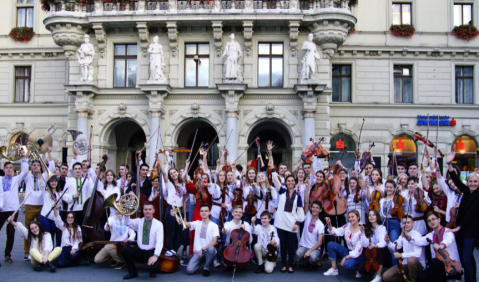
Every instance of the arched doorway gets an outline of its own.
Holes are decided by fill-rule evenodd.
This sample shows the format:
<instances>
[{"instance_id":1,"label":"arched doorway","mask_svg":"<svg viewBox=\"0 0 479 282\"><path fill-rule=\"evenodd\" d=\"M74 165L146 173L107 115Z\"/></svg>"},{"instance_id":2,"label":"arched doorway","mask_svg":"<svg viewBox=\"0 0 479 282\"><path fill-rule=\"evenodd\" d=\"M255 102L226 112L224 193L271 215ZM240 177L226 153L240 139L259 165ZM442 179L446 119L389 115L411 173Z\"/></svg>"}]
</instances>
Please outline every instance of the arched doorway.
<instances>
[{"instance_id":1,"label":"arched doorway","mask_svg":"<svg viewBox=\"0 0 479 282\"><path fill-rule=\"evenodd\" d=\"M291 150L292 140L288 129L282 124L280 122L273 119L269 119L260 122L252 129L247 139L248 145L255 141L258 136L260 139L260 147L264 163L267 164L266 154L267 148L266 144L269 140L273 141L274 147L272 152L274 164L278 166L282 162L286 163L289 170L292 170L293 163ZM257 152L258 152L256 144L254 144L247 150L247 160L251 160L257 158ZM239 156L242 152L238 152ZM246 165L243 169L246 170Z\"/></svg>"},{"instance_id":2,"label":"arched doorway","mask_svg":"<svg viewBox=\"0 0 479 282\"><path fill-rule=\"evenodd\" d=\"M111 130L108 136L108 154L109 160L107 163L107 168L114 170L117 174L120 165L126 163L129 167L129 171L130 171L136 174L137 168L135 160L135 152L143 147L146 141L146 136L142 128L135 121L128 119L120 119L110 126ZM146 149L142 153L142 159L145 160L146 156Z\"/></svg>"},{"instance_id":3,"label":"arched doorway","mask_svg":"<svg viewBox=\"0 0 479 282\"><path fill-rule=\"evenodd\" d=\"M176 162L176 166L180 168L185 166L185 162L191 152L192 155L190 159L191 165L189 172L190 177L192 177L195 169L198 167L199 154L197 154L198 150L201 145L206 143L211 147L207 155L207 163L210 168L216 168L216 161L219 155L219 150L217 145L219 142L219 136L214 142L213 146L210 144L217 135L217 131L212 125L205 121L200 119L192 119L192 120L184 124L179 131L177 138L177 143L179 147L190 149L193 146L193 147L190 153L177 153ZM195 136L196 130L198 130L194 146L193 143Z\"/></svg>"},{"instance_id":4,"label":"arched doorway","mask_svg":"<svg viewBox=\"0 0 479 282\"><path fill-rule=\"evenodd\" d=\"M414 162L417 163L417 148L416 144L413 139L409 136L404 134L395 137L391 142L389 148L389 153L388 170L389 174L393 163L393 156L395 151L396 157L396 161L397 163L404 162L409 168L409 164ZM394 176L398 176L397 175L396 163L393 168Z\"/></svg>"},{"instance_id":5,"label":"arched doorway","mask_svg":"<svg viewBox=\"0 0 479 282\"><path fill-rule=\"evenodd\" d=\"M346 146L346 153L342 155L341 161L343 165L348 168L353 168L354 166L355 158L356 144L351 136L343 134L339 134L331 138L330 143L330 150L331 164L334 165L339 158L341 152Z\"/></svg>"},{"instance_id":6,"label":"arched doorway","mask_svg":"<svg viewBox=\"0 0 479 282\"><path fill-rule=\"evenodd\" d=\"M452 164L458 165L461 171L468 172L473 171L476 166L476 161L477 145L475 140L467 135L462 135L464 136L457 137L454 142L452 146L452 150L456 152L456 156ZM461 173L461 177L464 177L468 174Z\"/></svg>"}]
</instances>

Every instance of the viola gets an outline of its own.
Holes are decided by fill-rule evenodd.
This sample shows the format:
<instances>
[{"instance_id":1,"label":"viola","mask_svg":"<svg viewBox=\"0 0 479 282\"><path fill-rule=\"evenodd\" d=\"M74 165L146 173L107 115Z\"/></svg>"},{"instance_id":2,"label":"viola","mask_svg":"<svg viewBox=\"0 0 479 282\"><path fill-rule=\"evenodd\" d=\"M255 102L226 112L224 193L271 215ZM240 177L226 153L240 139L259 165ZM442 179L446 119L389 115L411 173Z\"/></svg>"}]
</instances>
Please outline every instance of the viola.
<instances>
[{"instance_id":1,"label":"viola","mask_svg":"<svg viewBox=\"0 0 479 282\"><path fill-rule=\"evenodd\" d=\"M414 193L414 197L415 197L417 202L416 204L415 211L419 213L423 213L427 210L428 206L424 199L424 191L417 188L415 192Z\"/></svg>"},{"instance_id":2,"label":"viola","mask_svg":"<svg viewBox=\"0 0 479 282\"><path fill-rule=\"evenodd\" d=\"M377 250L376 248L372 248L372 249L367 248L365 254L366 252L366 263L365 268L367 272L371 272L369 271L373 270L376 272L377 272L379 268L379 264L377 260Z\"/></svg>"},{"instance_id":3,"label":"viola","mask_svg":"<svg viewBox=\"0 0 479 282\"><path fill-rule=\"evenodd\" d=\"M435 251L436 253L436 258L443 262L444 263L447 276L453 277L460 280L460 276L462 276L462 268L460 264L456 261L451 259L448 252L444 249L440 249ZM427 238L427 240L432 246L433 242L432 239Z\"/></svg>"},{"instance_id":4,"label":"viola","mask_svg":"<svg viewBox=\"0 0 479 282\"><path fill-rule=\"evenodd\" d=\"M414 138L414 142L418 141L418 140L422 142L429 147L433 148L437 148L435 147L437 146L430 141L424 136L417 132L415 132L413 136ZM438 149L437 151L438 151L442 158L446 157L445 156L441 151L441 150Z\"/></svg>"},{"instance_id":5,"label":"viola","mask_svg":"<svg viewBox=\"0 0 479 282\"><path fill-rule=\"evenodd\" d=\"M378 211L379 209L379 201L381 196L379 192L378 191L374 191L372 195L372 199L370 204L369 205L369 210L374 210Z\"/></svg>"},{"instance_id":6,"label":"viola","mask_svg":"<svg viewBox=\"0 0 479 282\"><path fill-rule=\"evenodd\" d=\"M274 245L270 243L267 246L268 251L266 255L266 260L272 262L276 262L277 260L277 246ZM271 234L271 238L270 240L272 241L274 237L274 231L272 231Z\"/></svg>"},{"instance_id":7,"label":"viola","mask_svg":"<svg viewBox=\"0 0 479 282\"><path fill-rule=\"evenodd\" d=\"M368 149L368 151L363 153L360 162L360 166L361 170L364 170L366 166L369 162L371 158L371 154ZM374 141L373 143L369 145L369 149L375 147Z\"/></svg>"},{"instance_id":8,"label":"viola","mask_svg":"<svg viewBox=\"0 0 479 282\"><path fill-rule=\"evenodd\" d=\"M235 268L245 268L248 266L251 256L249 249L247 247L250 237L250 233L242 228L231 231L230 238L230 244L225 249L223 253L223 259L225 264L230 267Z\"/></svg>"},{"instance_id":9,"label":"viola","mask_svg":"<svg viewBox=\"0 0 479 282\"><path fill-rule=\"evenodd\" d=\"M311 162L310 158L314 155L316 155L318 157L327 157L329 154L329 152L325 151L320 143L325 140L323 136L322 138L318 140L318 142L312 144L309 148L307 152L302 153L301 158L301 160L305 163L311 163ZM310 137L310 141L313 141L312 137L311 139Z\"/></svg>"},{"instance_id":10,"label":"viola","mask_svg":"<svg viewBox=\"0 0 479 282\"><path fill-rule=\"evenodd\" d=\"M394 207L391 211L391 215L394 216L399 219L402 219L404 215L404 211L402 207L405 199L404 198L404 197L400 195L399 191L396 187L396 195L393 197Z\"/></svg>"},{"instance_id":11,"label":"viola","mask_svg":"<svg viewBox=\"0 0 479 282\"><path fill-rule=\"evenodd\" d=\"M457 227L457 218L459 210L459 208L457 207L452 207L450 211L450 220L447 224L446 227L452 229L458 228ZM459 196L456 202L456 203L460 203L459 202L460 197Z\"/></svg>"},{"instance_id":12,"label":"viola","mask_svg":"<svg viewBox=\"0 0 479 282\"><path fill-rule=\"evenodd\" d=\"M84 219L82 225L84 228L85 236L89 242L96 241L101 241L105 240L109 237L108 233L103 228L107 220L107 217L103 205L104 199L102 195L97 189L99 181L100 181L99 176L101 172L101 168L105 166L108 159L107 154L102 157L103 160L98 171L96 180L92 192L90 196L85 202L83 208ZM89 255L93 256L100 251L100 248L94 248L89 251Z\"/></svg>"},{"instance_id":13,"label":"viola","mask_svg":"<svg viewBox=\"0 0 479 282\"><path fill-rule=\"evenodd\" d=\"M402 259L398 259L397 261L398 267L403 279L403 282L408 282L408 279L406 274L405 273L402 262ZM395 252L397 252L397 243L395 243Z\"/></svg>"}]
</instances>

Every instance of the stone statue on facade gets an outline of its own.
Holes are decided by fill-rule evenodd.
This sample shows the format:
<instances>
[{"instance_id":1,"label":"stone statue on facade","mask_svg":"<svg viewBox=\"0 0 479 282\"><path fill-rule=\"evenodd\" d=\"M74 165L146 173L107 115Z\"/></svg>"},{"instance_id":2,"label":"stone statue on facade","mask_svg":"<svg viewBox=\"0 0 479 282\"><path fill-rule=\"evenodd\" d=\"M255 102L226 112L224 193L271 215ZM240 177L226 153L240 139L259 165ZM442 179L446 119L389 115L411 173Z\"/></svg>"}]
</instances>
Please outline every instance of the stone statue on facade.
<instances>
[{"instance_id":1,"label":"stone statue on facade","mask_svg":"<svg viewBox=\"0 0 479 282\"><path fill-rule=\"evenodd\" d=\"M89 35L85 33L84 38L84 43L78 48L77 53L77 58L80 65L81 73L81 81L89 81L89 82L93 81L93 68L92 63L95 53L94 49L93 44L89 43Z\"/></svg>"},{"instance_id":2,"label":"stone statue on facade","mask_svg":"<svg viewBox=\"0 0 479 282\"><path fill-rule=\"evenodd\" d=\"M225 64L226 68L225 80L223 81L226 83L243 83L243 78L241 74L240 67L240 60L242 56L241 47L239 43L235 39L234 34L230 34L231 41L226 44L224 52L221 57L222 58L226 56Z\"/></svg>"},{"instance_id":3,"label":"stone statue on facade","mask_svg":"<svg viewBox=\"0 0 479 282\"><path fill-rule=\"evenodd\" d=\"M163 52L162 45L158 43L159 39L159 36L154 36L152 45L150 44L147 52L150 54L150 75L149 79L146 83L166 83L166 78L163 73L163 69L166 67Z\"/></svg>"},{"instance_id":4,"label":"stone statue on facade","mask_svg":"<svg viewBox=\"0 0 479 282\"><path fill-rule=\"evenodd\" d=\"M318 83L318 80L313 77L316 71L316 60L322 60L317 50L317 46L313 41L314 36L311 32L308 36L308 40L303 43L301 50L305 50L306 52L302 60L303 66L301 72L300 79L300 83L303 84L314 83Z\"/></svg>"}]
</instances>

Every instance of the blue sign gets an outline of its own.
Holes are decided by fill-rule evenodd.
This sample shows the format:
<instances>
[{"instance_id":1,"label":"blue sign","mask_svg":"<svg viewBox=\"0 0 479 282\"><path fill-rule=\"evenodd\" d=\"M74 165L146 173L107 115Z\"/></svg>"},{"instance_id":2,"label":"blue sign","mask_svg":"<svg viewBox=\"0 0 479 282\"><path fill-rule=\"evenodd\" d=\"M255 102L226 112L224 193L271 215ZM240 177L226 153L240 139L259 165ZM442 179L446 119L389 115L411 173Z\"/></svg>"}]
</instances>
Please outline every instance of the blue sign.
<instances>
[{"instance_id":1,"label":"blue sign","mask_svg":"<svg viewBox=\"0 0 479 282\"><path fill-rule=\"evenodd\" d=\"M437 126L439 121L439 126L454 126L456 125L456 121L454 119L450 120L450 116L445 116L447 115L442 116L432 115L433 116L429 116L429 125L433 126ZM427 125L428 123L428 116L418 115L417 118L418 118L417 125Z\"/></svg>"}]
</instances>

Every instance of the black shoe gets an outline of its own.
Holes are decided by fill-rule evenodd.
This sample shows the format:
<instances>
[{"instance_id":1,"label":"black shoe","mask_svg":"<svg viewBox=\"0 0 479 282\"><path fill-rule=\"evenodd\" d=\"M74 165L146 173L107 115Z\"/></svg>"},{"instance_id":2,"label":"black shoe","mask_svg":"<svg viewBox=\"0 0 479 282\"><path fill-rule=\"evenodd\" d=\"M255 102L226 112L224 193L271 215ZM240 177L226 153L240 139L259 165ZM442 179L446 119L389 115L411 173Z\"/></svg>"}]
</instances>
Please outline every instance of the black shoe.
<instances>
[{"instance_id":1,"label":"black shoe","mask_svg":"<svg viewBox=\"0 0 479 282\"><path fill-rule=\"evenodd\" d=\"M255 273L260 273L264 272L264 262L262 265L258 265L257 269L256 269Z\"/></svg>"},{"instance_id":2,"label":"black shoe","mask_svg":"<svg viewBox=\"0 0 479 282\"><path fill-rule=\"evenodd\" d=\"M206 277L210 276L210 274L209 270L204 269L203 272L203 276Z\"/></svg>"},{"instance_id":3,"label":"black shoe","mask_svg":"<svg viewBox=\"0 0 479 282\"><path fill-rule=\"evenodd\" d=\"M291 274L295 273L294 272L294 269L290 270L288 268L288 273Z\"/></svg>"},{"instance_id":4,"label":"black shoe","mask_svg":"<svg viewBox=\"0 0 479 282\"><path fill-rule=\"evenodd\" d=\"M310 271L311 269L311 264L309 263L305 263L304 266L305 271Z\"/></svg>"},{"instance_id":5,"label":"black shoe","mask_svg":"<svg viewBox=\"0 0 479 282\"><path fill-rule=\"evenodd\" d=\"M154 272L150 272L149 276L151 277L149 278L155 278L157 276L156 271Z\"/></svg>"},{"instance_id":6,"label":"black shoe","mask_svg":"<svg viewBox=\"0 0 479 282\"><path fill-rule=\"evenodd\" d=\"M90 264L90 260L86 259L81 259L80 261L80 265L85 265L89 266Z\"/></svg>"},{"instance_id":7,"label":"black shoe","mask_svg":"<svg viewBox=\"0 0 479 282\"><path fill-rule=\"evenodd\" d=\"M40 264L35 265L33 266L33 270L37 271L41 271L42 267L42 265Z\"/></svg>"},{"instance_id":8,"label":"black shoe","mask_svg":"<svg viewBox=\"0 0 479 282\"><path fill-rule=\"evenodd\" d=\"M116 261L112 261L110 265L111 267L115 267L118 263Z\"/></svg>"},{"instance_id":9,"label":"black shoe","mask_svg":"<svg viewBox=\"0 0 479 282\"><path fill-rule=\"evenodd\" d=\"M46 265L52 273L55 272L56 268L49 260L48 262L47 260Z\"/></svg>"},{"instance_id":10,"label":"black shoe","mask_svg":"<svg viewBox=\"0 0 479 282\"><path fill-rule=\"evenodd\" d=\"M138 273L136 272L132 273L129 273L123 277L124 280L128 280L129 279L138 277Z\"/></svg>"},{"instance_id":11,"label":"black shoe","mask_svg":"<svg viewBox=\"0 0 479 282\"><path fill-rule=\"evenodd\" d=\"M28 253L27 255L26 253L23 259L25 260L23 261L27 261L30 260L29 257Z\"/></svg>"},{"instance_id":12,"label":"black shoe","mask_svg":"<svg viewBox=\"0 0 479 282\"><path fill-rule=\"evenodd\" d=\"M285 268L280 270L281 273L283 273L287 272L287 267Z\"/></svg>"},{"instance_id":13,"label":"black shoe","mask_svg":"<svg viewBox=\"0 0 479 282\"><path fill-rule=\"evenodd\" d=\"M223 270L223 272L228 272L233 270L233 268L228 266L226 266Z\"/></svg>"}]
</instances>

